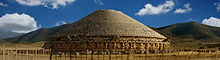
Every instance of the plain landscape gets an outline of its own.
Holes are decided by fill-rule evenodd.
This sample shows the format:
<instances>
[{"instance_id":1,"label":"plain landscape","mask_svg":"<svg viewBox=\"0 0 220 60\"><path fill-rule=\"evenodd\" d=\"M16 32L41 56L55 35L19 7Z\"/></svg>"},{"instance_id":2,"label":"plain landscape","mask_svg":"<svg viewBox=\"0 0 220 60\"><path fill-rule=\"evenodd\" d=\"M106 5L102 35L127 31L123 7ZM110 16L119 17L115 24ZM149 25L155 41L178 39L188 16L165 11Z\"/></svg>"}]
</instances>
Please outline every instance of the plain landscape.
<instances>
[{"instance_id":1,"label":"plain landscape","mask_svg":"<svg viewBox=\"0 0 220 60\"><path fill-rule=\"evenodd\" d=\"M220 35L217 33L220 33L220 28L216 27L209 26L205 25L195 22L189 22L185 23L179 23L163 27L157 28L150 27L153 29L169 38L170 38L172 47L177 49L182 48L191 48L210 49L216 49L216 47L219 47L219 43L215 43L220 41L219 40ZM153 54L147 54L149 55L143 54L133 54L127 55L129 54L117 55L93 55L93 58L91 59L97 60L116 60L114 59L121 60L134 60L132 59L141 60L174 60L178 59L183 60L218 60L219 52L199 52L188 51L184 52L169 53L163 54L159 53ZM68 26L68 24L64 24L66 25L63 25L51 28L42 28L38 30L25 34L15 37L7 36L10 38L2 38L0 42L4 44L1 44L0 48L37 48L41 49L49 36L53 35L53 34L66 26ZM22 60L33 60L37 59L44 60L48 60L49 58L49 54L39 54L38 53L37 58L35 54L24 55L26 54L16 55L16 56L12 54L13 55L6 55L4 56L4 60L9 60L13 59ZM87 55L71 55L71 59L76 60L90 60L91 58L91 55L89 54ZM65 56L63 55L57 55L55 59L55 57L52 58L56 60L62 59L60 60L70 59L70 57L70 55L64 55L67 57L58 57L61 56ZM0 56L3 57L3 55ZM3 35L6 36L8 35Z\"/></svg>"},{"instance_id":2,"label":"plain landscape","mask_svg":"<svg viewBox=\"0 0 220 60\"><path fill-rule=\"evenodd\" d=\"M151 28L165 36L171 41L171 45L176 48L183 48L181 47L188 48L195 48L193 47L200 48L212 48L219 47L220 45L219 41L220 43L220 28L218 27L214 27L202 24L195 22L189 22L185 23L179 23L163 27L157 28L151 27ZM15 37L11 37L9 34L8 37L10 38L2 38L0 41L0 43L7 43L11 44L16 43L21 43L28 44L40 42L45 41L43 42L47 41L48 37L54 34L66 26L70 25L68 24L67 24L59 26L50 28L42 28L32 32L21 35ZM1 35L8 36L0 33L0 37Z\"/></svg>"}]
</instances>

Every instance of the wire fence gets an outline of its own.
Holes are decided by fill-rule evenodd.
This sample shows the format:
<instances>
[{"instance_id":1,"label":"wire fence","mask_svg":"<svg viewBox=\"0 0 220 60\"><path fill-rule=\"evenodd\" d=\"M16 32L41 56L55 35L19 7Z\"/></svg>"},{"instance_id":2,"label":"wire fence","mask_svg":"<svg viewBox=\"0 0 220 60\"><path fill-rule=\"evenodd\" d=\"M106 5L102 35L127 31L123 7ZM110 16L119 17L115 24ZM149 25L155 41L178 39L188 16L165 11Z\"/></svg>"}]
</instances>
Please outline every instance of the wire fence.
<instances>
[{"instance_id":1,"label":"wire fence","mask_svg":"<svg viewBox=\"0 0 220 60\"><path fill-rule=\"evenodd\" d=\"M220 59L219 56L220 56L218 50L192 50L186 49L184 50L173 50L169 52L163 53L142 53L144 54L138 53L120 54L114 54L114 52L106 53L107 54L89 53L82 53L76 52L56 53L57 54L53 53L51 60L218 60ZM50 56L51 52L50 50L39 49L31 48L15 48L17 49L9 48L4 48L0 49L0 60L50 60Z\"/></svg>"}]
</instances>

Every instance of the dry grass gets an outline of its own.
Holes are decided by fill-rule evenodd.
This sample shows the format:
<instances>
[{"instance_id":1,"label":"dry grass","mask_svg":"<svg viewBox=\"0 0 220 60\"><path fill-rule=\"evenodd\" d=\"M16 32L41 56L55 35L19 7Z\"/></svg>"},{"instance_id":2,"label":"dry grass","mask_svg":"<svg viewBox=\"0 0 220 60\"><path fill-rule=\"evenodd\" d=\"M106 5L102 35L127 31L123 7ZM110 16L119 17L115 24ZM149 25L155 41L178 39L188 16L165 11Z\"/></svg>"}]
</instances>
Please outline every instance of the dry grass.
<instances>
[{"instance_id":1,"label":"dry grass","mask_svg":"<svg viewBox=\"0 0 220 60\"><path fill-rule=\"evenodd\" d=\"M18 56L14 55L4 55L6 56L0 55L0 60L49 60L49 55L32 55L28 54L30 55L16 55ZM4 58L3 59L3 57L4 57Z\"/></svg>"},{"instance_id":2,"label":"dry grass","mask_svg":"<svg viewBox=\"0 0 220 60\"><path fill-rule=\"evenodd\" d=\"M110 55L112 56L108 55L93 55L93 60L219 60L220 58L216 58L215 56L190 56L192 57L188 56L177 56L167 55L161 56L160 54L149 56L150 55L140 54L132 54L128 55ZM49 60L49 55L18 55L17 57L13 55L3 56L5 57L3 58L1 57L3 57L1 54L0 57L1 59L0 60L45 60ZM52 59L54 60L90 60L92 59L91 55L71 55L71 59L70 58L69 54L68 56L67 54L65 58L63 54L60 58L60 55L56 55L56 56L54 55Z\"/></svg>"},{"instance_id":3,"label":"dry grass","mask_svg":"<svg viewBox=\"0 0 220 60\"><path fill-rule=\"evenodd\" d=\"M189 54L191 53L193 52L186 52L184 53L179 53L179 55L177 55L178 53L161 54L132 54L128 55L126 54L120 55L72 55L72 60L91 60L92 58L92 56L93 56L93 60L219 60L220 58L219 58L214 54L216 53L206 53L200 54L202 53L198 54L199 53ZM57 56L53 56L53 58L54 60L58 59L65 60L65 58L63 58L65 55L61 55L61 58L60 55L55 55ZM66 59L66 60L70 60L70 56L68 55L65 56L67 56ZM188 53L188 54L184 54L187 53Z\"/></svg>"},{"instance_id":4,"label":"dry grass","mask_svg":"<svg viewBox=\"0 0 220 60\"><path fill-rule=\"evenodd\" d=\"M116 55L71 55L71 58L70 55L66 54L65 56L65 54L59 55L53 55L53 60L91 60L93 57L93 60L220 60L219 55L220 57L220 54L216 55L217 54L213 52L211 53L206 53L190 52L178 52L180 53L175 53L159 54L132 54L126 55L128 54ZM30 54L26 55L27 54L22 54L16 55L18 56L11 54L13 55L0 55L0 60L49 60L49 54L36 54L38 55L34 54Z\"/></svg>"},{"instance_id":5,"label":"dry grass","mask_svg":"<svg viewBox=\"0 0 220 60\"><path fill-rule=\"evenodd\" d=\"M0 44L0 48L42 48L42 46L43 46L45 42L37 42L35 43L12 43L1 45Z\"/></svg>"},{"instance_id":6,"label":"dry grass","mask_svg":"<svg viewBox=\"0 0 220 60\"><path fill-rule=\"evenodd\" d=\"M219 52L217 56L215 52L178 52L174 53L170 53L162 54L163 53L157 54L132 54L128 55L126 54L120 55L71 55L71 59L70 59L70 55L66 54L66 58L64 54L60 55L53 55L53 60L90 60L92 59L92 56L93 56L93 60L220 60L220 58L218 58L220 55L220 53ZM34 54L27 54L29 55L23 54L19 54L16 56L15 54L11 54L7 55L8 54L4 55L0 55L0 60L49 60L49 54L36 54L38 55ZM44 42L36 42L38 43L27 44L21 43L11 44L7 44L6 43L5 48L15 48L17 45L17 48L41 48L43 46ZM4 46L0 46L1 49Z\"/></svg>"}]
</instances>

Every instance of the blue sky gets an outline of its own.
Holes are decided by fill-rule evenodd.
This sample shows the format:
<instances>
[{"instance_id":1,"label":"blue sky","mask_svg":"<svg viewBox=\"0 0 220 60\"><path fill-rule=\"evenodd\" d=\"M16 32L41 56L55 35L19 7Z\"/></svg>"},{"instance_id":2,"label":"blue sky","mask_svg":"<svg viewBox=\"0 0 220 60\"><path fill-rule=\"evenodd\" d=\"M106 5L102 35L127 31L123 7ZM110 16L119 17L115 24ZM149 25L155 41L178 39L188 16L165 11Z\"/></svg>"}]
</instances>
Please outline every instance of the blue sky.
<instances>
[{"instance_id":1,"label":"blue sky","mask_svg":"<svg viewBox=\"0 0 220 60\"><path fill-rule=\"evenodd\" d=\"M56 26L58 22L59 24L65 23L70 23L78 20L82 18L96 10L101 9L112 9L120 11L148 26L155 27L159 27L166 26L171 24L187 22L194 21L205 24L219 27L220 25L220 0L167 0L71 0L67 1L63 0L65 2L63 3L55 2L60 0L55 0L52 2L49 0L39 0L35 2L29 2L25 0L0 0L0 29L4 29L16 32L29 31L35 30L39 28L48 28ZM22 27L26 28L31 26L24 26L25 25L17 26L20 25L16 23L26 24L20 22L27 22L26 19L34 28L27 30L17 29L17 31L14 27L13 29L14 25L5 27L5 25L3 25L7 20L8 19L15 21L19 21L15 23L16 26L17 27ZM16 16L13 20L12 18L14 15L22 17L22 16L26 16L28 18L20 18L20 20L17 20ZM149 12L144 13L140 11L142 9ZM12 17L9 17L5 14L12 15ZM174 12L178 9L182 11L176 12ZM138 12L142 14L143 15L137 15ZM36 21L36 25L32 23ZM202 22L204 21L205 19L207 23ZM188 4L188 7L184 6ZM167 3L169 2L167 1L171 2L173 3ZM4 18L3 20L3 16L6 16ZM162 10L159 8L162 7ZM1 21L5 20L4 21L4 23ZM2 26L1 27L1 22L2 22ZM15 24L13 23L9 23L11 24ZM169 4L166 6L164 5ZM145 6L148 5L147 7ZM151 13L154 12L156 13Z\"/></svg>"}]
</instances>

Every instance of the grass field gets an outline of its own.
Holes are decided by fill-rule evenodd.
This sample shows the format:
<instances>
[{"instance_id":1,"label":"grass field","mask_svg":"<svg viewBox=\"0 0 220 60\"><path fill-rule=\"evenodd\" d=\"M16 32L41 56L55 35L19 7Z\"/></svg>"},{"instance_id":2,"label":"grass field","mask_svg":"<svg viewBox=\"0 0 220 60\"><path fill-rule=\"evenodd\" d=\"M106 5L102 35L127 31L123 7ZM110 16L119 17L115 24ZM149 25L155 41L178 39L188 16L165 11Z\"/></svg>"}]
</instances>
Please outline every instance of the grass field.
<instances>
[{"instance_id":1,"label":"grass field","mask_svg":"<svg viewBox=\"0 0 220 60\"><path fill-rule=\"evenodd\" d=\"M5 45L1 44L0 43L0 48L42 48L42 46L43 46L45 42L37 42L35 43L13 43L3 44Z\"/></svg>"},{"instance_id":2,"label":"grass field","mask_svg":"<svg viewBox=\"0 0 220 60\"><path fill-rule=\"evenodd\" d=\"M168 55L156 54L147 54L149 55L143 54L138 54L122 55L71 55L71 58L70 55L66 55L66 58L64 54L62 55L53 55L53 56L52 60L93 60L91 59L96 60L220 60L219 56L217 56L213 53L208 54L206 53L206 54L197 55L199 54L180 55L172 55L166 54ZM18 56L12 55L4 55L6 56L0 55L1 60L49 60L49 55L16 55Z\"/></svg>"},{"instance_id":3,"label":"grass field","mask_svg":"<svg viewBox=\"0 0 220 60\"><path fill-rule=\"evenodd\" d=\"M182 52L168 53L164 54L160 53L154 54L129 54L113 55L89 55L91 54L85 55L71 55L71 56L67 54L65 55L66 54L57 55L53 55L52 60L220 60L220 52L195 52L190 51L186 52ZM0 60L50 60L50 55L48 54L16 54L7 54L7 53L4 55L0 54ZM39 43L25 44L20 43L14 44L7 44L3 46L3 45L0 46L0 50L2 48L33 48L41 48L44 42L37 42Z\"/></svg>"}]
</instances>

